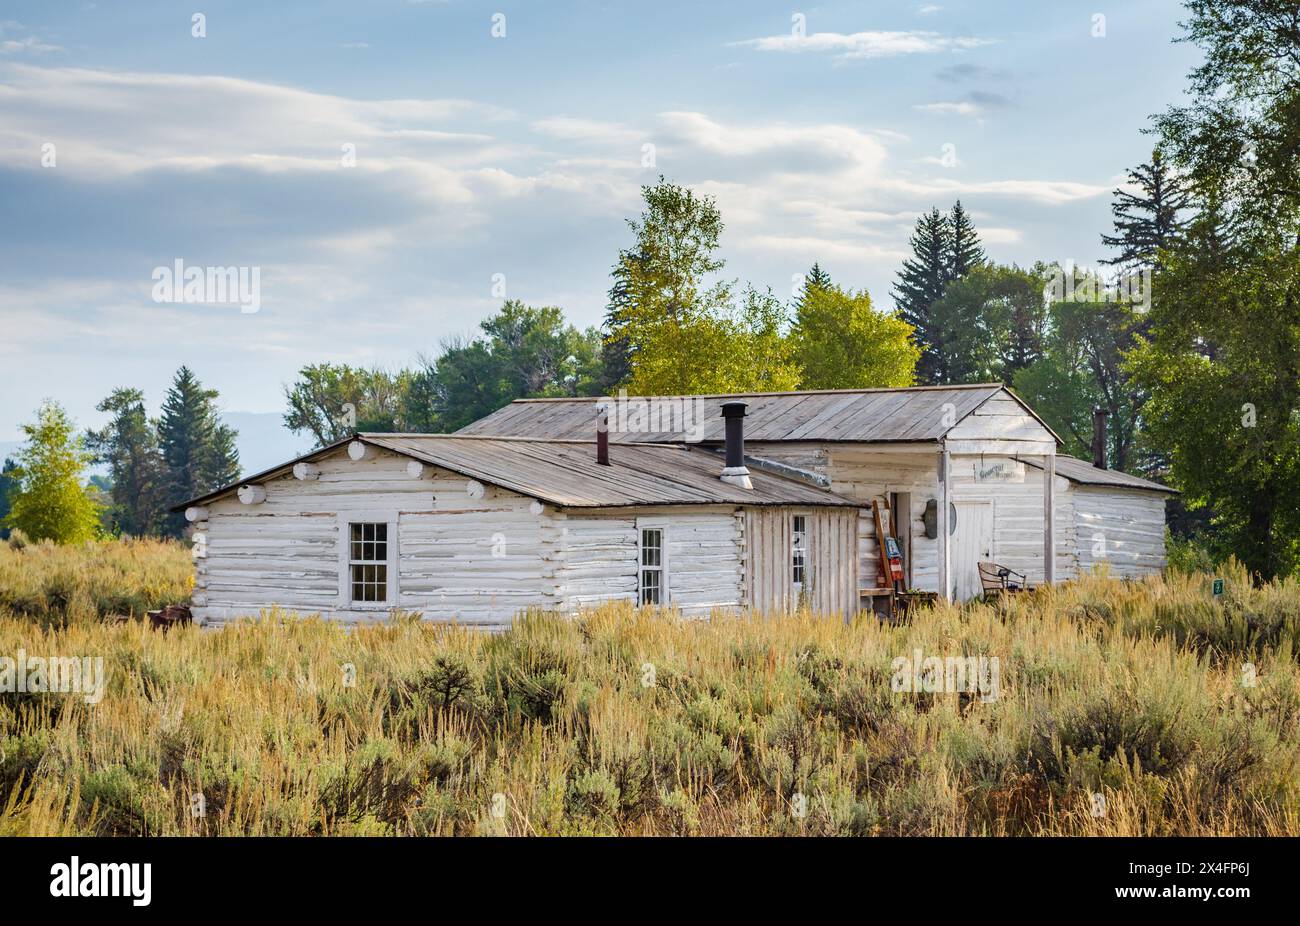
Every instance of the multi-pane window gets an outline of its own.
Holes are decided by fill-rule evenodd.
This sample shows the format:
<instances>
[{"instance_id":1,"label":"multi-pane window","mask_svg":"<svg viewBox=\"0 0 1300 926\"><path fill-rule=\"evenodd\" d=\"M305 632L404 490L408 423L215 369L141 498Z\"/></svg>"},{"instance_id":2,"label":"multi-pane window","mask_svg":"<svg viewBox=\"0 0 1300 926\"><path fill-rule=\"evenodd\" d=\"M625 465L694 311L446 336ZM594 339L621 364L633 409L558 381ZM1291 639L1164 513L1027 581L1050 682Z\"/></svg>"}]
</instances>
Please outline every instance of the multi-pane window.
<instances>
[{"instance_id":1,"label":"multi-pane window","mask_svg":"<svg viewBox=\"0 0 1300 926\"><path fill-rule=\"evenodd\" d=\"M807 536L806 516L796 514L792 519L792 556L791 560L792 580L796 594L802 593L806 579L807 570L806 566Z\"/></svg>"},{"instance_id":2,"label":"multi-pane window","mask_svg":"<svg viewBox=\"0 0 1300 926\"><path fill-rule=\"evenodd\" d=\"M351 588L351 601L360 603L385 602L388 598L388 523L350 523L349 577Z\"/></svg>"},{"instance_id":3,"label":"multi-pane window","mask_svg":"<svg viewBox=\"0 0 1300 926\"><path fill-rule=\"evenodd\" d=\"M643 605L656 605L662 603L664 583L664 532L662 528L642 528L640 532L640 560L639 603Z\"/></svg>"}]
</instances>

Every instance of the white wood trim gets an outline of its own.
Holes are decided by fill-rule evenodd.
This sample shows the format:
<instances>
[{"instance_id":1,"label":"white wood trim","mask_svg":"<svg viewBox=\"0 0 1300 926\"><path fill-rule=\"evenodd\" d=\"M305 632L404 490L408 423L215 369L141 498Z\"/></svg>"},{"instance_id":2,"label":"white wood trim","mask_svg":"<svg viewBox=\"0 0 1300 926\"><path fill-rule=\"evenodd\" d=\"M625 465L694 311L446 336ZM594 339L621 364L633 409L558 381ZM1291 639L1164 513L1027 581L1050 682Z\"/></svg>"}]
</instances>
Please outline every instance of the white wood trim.
<instances>
[{"instance_id":1,"label":"white wood trim","mask_svg":"<svg viewBox=\"0 0 1300 926\"><path fill-rule=\"evenodd\" d=\"M1044 583L1051 584L1055 582L1056 572L1055 491L1055 454L1043 454L1043 502L1044 524Z\"/></svg>"},{"instance_id":2,"label":"white wood trim","mask_svg":"<svg viewBox=\"0 0 1300 926\"><path fill-rule=\"evenodd\" d=\"M939 497L937 526L940 553L939 558L939 591L944 601L952 601L951 564L951 541L949 519L949 510L952 497L952 479L951 452L945 444L939 456Z\"/></svg>"},{"instance_id":3,"label":"white wood trim","mask_svg":"<svg viewBox=\"0 0 1300 926\"><path fill-rule=\"evenodd\" d=\"M662 531L661 540L661 597L660 606L668 606L672 601L670 551L670 522L668 518L660 517L637 517L635 521L636 539L636 599L639 607L641 589L642 557L642 529L658 529Z\"/></svg>"},{"instance_id":4,"label":"white wood trim","mask_svg":"<svg viewBox=\"0 0 1300 926\"><path fill-rule=\"evenodd\" d=\"M399 515L397 511L362 511L340 512L337 516L338 533L339 579L337 606L342 611L386 611L396 607L400 596L400 583L398 542ZM350 526L354 523L387 523L387 577L386 598L384 602L355 602L351 600L350 551Z\"/></svg>"}]
</instances>

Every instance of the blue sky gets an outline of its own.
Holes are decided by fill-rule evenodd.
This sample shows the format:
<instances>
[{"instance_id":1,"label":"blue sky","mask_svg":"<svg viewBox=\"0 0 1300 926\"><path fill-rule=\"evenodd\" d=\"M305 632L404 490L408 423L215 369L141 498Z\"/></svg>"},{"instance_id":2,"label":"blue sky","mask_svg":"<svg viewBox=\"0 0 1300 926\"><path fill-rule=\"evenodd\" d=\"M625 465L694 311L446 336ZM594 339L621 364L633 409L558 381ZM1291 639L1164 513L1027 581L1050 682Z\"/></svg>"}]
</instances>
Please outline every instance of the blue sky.
<instances>
[{"instance_id":1,"label":"blue sky","mask_svg":"<svg viewBox=\"0 0 1300 926\"><path fill-rule=\"evenodd\" d=\"M1183 10L1174 2L711 3L473 2L5 2L0 12L0 441L10 441L45 396L59 399L85 427L101 423L94 404L119 384L143 388L155 409L176 366L189 364L231 412L276 413L298 366L325 360L400 368L451 336L467 334L501 303L491 287L501 273L508 297L561 306L580 326L599 322L615 253L629 242L625 219L638 213L639 187L660 174L717 197L723 212L725 275L790 293L792 277L817 259L841 284L867 289L883 309L917 214L962 198L997 261L1097 261L1112 188L1151 151L1146 117L1180 98L1196 50L1173 42ZM152 299L152 272L179 259L188 265L259 267L262 307L253 314L228 305L159 304ZM206 38L191 35L194 10L205 15ZM343 145L355 145L355 166L343 166ZM505 36L492 36L494 14L504 15Z\"/></svg>"}]
</instances>

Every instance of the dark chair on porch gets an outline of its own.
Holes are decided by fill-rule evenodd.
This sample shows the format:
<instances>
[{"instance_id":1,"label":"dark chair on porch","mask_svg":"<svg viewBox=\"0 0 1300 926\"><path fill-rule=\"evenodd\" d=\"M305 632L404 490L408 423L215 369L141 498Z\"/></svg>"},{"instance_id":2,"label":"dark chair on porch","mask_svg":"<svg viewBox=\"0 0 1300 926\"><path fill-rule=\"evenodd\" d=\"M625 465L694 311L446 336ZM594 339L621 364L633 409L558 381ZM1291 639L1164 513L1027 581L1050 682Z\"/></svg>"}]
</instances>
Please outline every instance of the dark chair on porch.
<instances>
[{"instance_id":1,"label":"dark chair on porch","mask_svg":"<svg viewBox=\"0 0 1300 926\"><path fill-rule=\"evenodd\" d=\"M978 562L978 569L985 599L1007 593L1015 593L1028 590L1025 575L1002 565L990 562Z\"/></svg>"}]
</instances>

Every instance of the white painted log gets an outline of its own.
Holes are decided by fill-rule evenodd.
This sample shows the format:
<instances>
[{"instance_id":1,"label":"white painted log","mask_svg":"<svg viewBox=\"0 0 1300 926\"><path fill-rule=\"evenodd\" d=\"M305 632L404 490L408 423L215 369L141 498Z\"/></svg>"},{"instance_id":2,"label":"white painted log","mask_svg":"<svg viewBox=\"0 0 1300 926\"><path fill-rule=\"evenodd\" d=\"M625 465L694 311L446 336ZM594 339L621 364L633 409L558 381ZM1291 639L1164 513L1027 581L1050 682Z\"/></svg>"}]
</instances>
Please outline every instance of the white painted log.
<instances>
[{"instance_id":1,"label":"white painted log","mask_svg":"<svg viewBox=\"0 0 1300 926\"><path fill-rule=\"evenodd\" d=\"M466 485L466 490L469 497L473 499L482 499L485 493L485 486L476 480L469 480Z\"/></svg>"},{"instance_id":2,"label":"white painted log","mask_svg":"<svg viewBox=\"0 0 1300 926\"><path fill-rule=\"evenodd\" d=\"M542 514L545 506L538 500L534 500L529 506L529 510L532 515L538 516Z\"/></svg>"},{"instance_id":3,"label":"white painted log","mask_svg":"<svg viewBox=\"0 0 1300 926\"><path fill-rule=\"evenodd\" d=\"M190 604L194 607L201 607L207 604L207 598L206 594L198 593L191 594Z\"/></svg>"},{"instance_id":4,"label":"white painted log","mask_svg":"<svg viewBox=\"0 0 1300 926\"><path fill-rule=\"evenodd\" d=\"M373 448L359 440L354 440L348 444L348 455L354 461L361 461L365 459L372 459L377 455Z\"/></svg>"},{"instance_id":5,"label":"white painted log","mask_svg":"<svg viewBox=\"0 0 1300 926\"><path fill-rule=\"evenodd\" d=\"M413 479L418 479L422 478L425 470L424 464L418 461L412 460L407 463L406 468L407 475Z\"/></svg>"},{"instance_id":6,"label":"white painted log","mask_svg":"<svg viewBox=\"0 0 1300 926\"><path fill-rule=\"evenodd\" d=\"M301 481L306 481L315 480L319 478L321 471L319 467L314 464L303 462L299 462L293 466L293 473L295 478Z\"/></svg>"},{"instance_id":7,"label":"white painted log","mask_svg":"<svg viewBox=\"0 0 1300 926\"><path fill-rule=\"evenodd\" d=\"M208 508L200 506L191 506L186 509L185 514L187 521L192 522L207 520L209 515Z\"/></svg>"},{"instance_id":8,"label":"white painted log","mask_svg":"<svg viewBox=\"0 0 1300 926\"><path fill-rule=\"evenodd\" d=\"M246 505L254 505L263 503L266 499L266 490L264 486L255 484L248 484L239 487L237 494L241 502Z\"/></svg>"}]
</instances>

